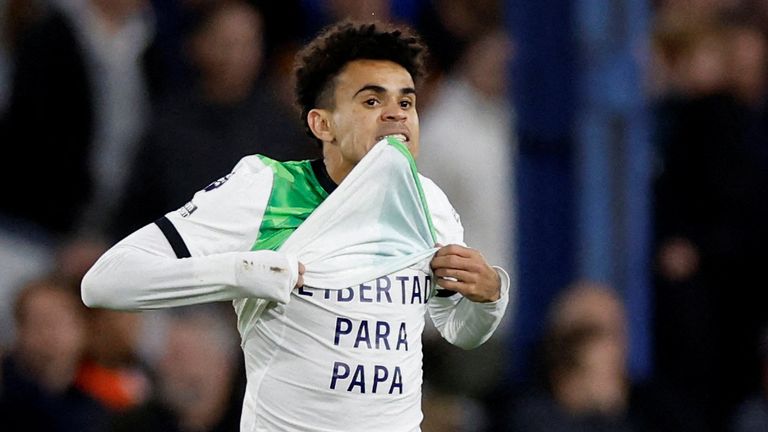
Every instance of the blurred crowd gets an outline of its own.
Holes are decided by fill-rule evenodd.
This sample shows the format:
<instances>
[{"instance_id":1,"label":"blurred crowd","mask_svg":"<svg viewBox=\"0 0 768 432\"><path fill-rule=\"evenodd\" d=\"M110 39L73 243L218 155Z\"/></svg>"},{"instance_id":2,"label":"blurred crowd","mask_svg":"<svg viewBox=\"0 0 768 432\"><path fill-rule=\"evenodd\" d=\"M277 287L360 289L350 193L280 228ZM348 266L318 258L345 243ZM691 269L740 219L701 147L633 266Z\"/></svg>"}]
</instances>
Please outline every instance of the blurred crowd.
<instances>
[{"instance_id":1,"label":"blurred crowd","mask_svg":"<svg viewBox=\"0 0 768 432\"><path fill-rule=\"evenodd\" d=\"M428 79L418 85L422 140L419 170L442 186L463 219L468 244L485 252L486 258L515 272L515 114L511 102L510 68L516 47L505 25L503 0L0 0L0 184L0 431L237 431L245 376L231 305L220 304L141 313L85 309L79 298L79 280L104 249L128 233L183 205L198 189L227 174L243 155L260 153L279 160L319 158L319 149L305 134L293 104L292 57L301 44L327 24L343 18L391 20L411 24L423 35L431 51ZM505 379L511 323L505 323L494 338L477 350L464 352L447 344L428 327L424 336L424 432L479 431L768 431L768 282L763 266L768 262L768 63L768 2L757 0L670 0L653 2L647 87L654 123L654 268L654 374L648 381L634 383L626 369L628 317L618 288L593 281L573 281L552 303L529 382L513 383ZM466 167L482 167L483 175Z\"/></svg>"},{"instance_id":2,"label":"blurred crowd","mask_svg":"<svg viewBox=\"0 0 768 432\"><path fill-rule=\"evenodd\" d=\"M765 328L768 319L768 281L763 267L768 260L768 199L768 39L768 3L761 1L661 1L652 33L654 56L651 85L656 120L654 142L658 156L655 183L655 213L657 264L655 271L655 368L657 377L677 389L688 402L691 415L705 422L701 427L740 431L768 430L766 397L768 393ZM754 403L743 402L752 396Z\"/></svg>"}]
</instances>

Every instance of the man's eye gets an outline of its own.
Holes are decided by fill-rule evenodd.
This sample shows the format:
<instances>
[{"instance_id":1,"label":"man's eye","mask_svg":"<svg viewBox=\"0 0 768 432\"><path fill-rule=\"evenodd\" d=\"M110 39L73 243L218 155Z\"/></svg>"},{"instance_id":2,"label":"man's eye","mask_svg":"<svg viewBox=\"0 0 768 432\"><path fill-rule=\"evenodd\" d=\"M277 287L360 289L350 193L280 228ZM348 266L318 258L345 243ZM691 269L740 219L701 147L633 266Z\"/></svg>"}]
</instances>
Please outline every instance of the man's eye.
<instances>
[{"instance_id":1,"label":"man's eye","mask_svg":"<svg viewBox=\"0 0 768 432\"><path fill-rule=\"evenodd\" d=\"M366 99L364 103L369 106L375 106L378 104L378 100L374 98Z\"/></svg>"},{"instance_id":2,"label":"man's eye","mask_svg":"<svg viewBox=\"0 0 768 432\"><path fill-rule=\"evenodd\" d=\"M412 102L408 100L404 100L400 102L400 104L401 108L406 109L411 107L412 106Z\"/></svg>"}]
</instances>

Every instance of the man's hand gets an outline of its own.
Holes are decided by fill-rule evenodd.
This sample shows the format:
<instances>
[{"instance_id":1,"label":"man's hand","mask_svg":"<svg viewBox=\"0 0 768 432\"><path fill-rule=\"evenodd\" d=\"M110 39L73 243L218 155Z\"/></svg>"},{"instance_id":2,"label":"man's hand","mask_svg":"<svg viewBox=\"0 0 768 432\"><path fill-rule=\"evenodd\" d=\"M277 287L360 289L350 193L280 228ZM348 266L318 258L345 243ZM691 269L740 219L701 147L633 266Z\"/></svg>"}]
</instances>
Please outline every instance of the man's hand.
<instances>
[{"instance_id":1,"label":"man's hand","mask_svg":"<svg viewBox=\"0 0 768 432\"><path fill-rule=\"evenodd\" d=\"M465 297L474 302L492 302L500 299L501 280L495 269L491 267L477 250L457 245L449 245L440 248L432 259L430 265L437 278L437 284L442 288L461 293Z\"/></svg>"}]
</instances>

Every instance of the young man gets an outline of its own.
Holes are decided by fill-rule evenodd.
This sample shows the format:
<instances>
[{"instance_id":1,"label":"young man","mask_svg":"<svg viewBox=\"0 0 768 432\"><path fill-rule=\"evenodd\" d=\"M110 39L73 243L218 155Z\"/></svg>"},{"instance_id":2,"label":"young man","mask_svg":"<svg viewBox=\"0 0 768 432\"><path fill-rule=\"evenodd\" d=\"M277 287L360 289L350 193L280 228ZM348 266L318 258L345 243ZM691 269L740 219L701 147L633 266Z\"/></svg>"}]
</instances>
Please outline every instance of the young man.
<instances>
[{"instance_id":1,"label":"young man","mask_svg":"<svg viewBox=\"0 0 768 432\"><path fill-rule=\"evenodd\" d=\"M257 155L244 158L230 174L197 193L189 204L132 234L105 254L83 280L83 300L90 306L132 309L167 307L211 301L234 300L246 363L248 383L241 422L242 431L347 431L351 430L418 431L421 418L421 334L426 310L445 339L464 348L476 347L489 338L502 317L508 300L509 279L503 270L489 266L479 252L463 246L463 230L445 195L429 180L414 174L412 155L419 151L419 130L414 79L422 75L424 47L409 31L380 24L343 23L326 30L297 55L297 96L307 131L322 144L324 160L280 163ZM432 272L441 291L431 289ZM434 242L448 246L430 249Z\"/></svg>"}]
</instances>

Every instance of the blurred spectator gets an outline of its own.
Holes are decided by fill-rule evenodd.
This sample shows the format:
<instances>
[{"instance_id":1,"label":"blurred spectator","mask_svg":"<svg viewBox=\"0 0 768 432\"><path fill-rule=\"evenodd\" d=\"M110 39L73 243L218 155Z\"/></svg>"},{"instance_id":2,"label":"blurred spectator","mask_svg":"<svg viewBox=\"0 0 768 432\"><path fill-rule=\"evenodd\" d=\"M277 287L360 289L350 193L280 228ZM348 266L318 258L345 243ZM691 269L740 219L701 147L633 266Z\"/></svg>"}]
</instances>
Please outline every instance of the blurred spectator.
<instances>
[{"instance_id":1,"label":"blurred spectator","mask_svg":"<svg viewBox=\"0 0 768 432\"><path fill-rule=\"evenodd\" d=\"M728 26L729 36L729 57L731 84L737 98L750 108L757 109L764 109L761 105L765 104L768 86L768 42L765 31L758 22L745 21L732 23Z\"/></svg>"},{"instance_id":2,"label":"blurred spectator","mask_svg":"<svg viewBox=\"0 0 768 432\"><path fill-rule=\"evenodd\" d=\"M42 0L1 0L0 5L0 117L2 117L10 96L11 82L11 77L13 66L12 55L16 47L19 36L23 34L27 27L39 19L43 12Z\"/></svg>"},{"instance_id":3,"label":"blurred spectator","mask_svg":"<svg viewBox=\"0 0 768 432\"><path fill-rule=\"evenodd\" d=\"M11 93L7 109L0 119L0 140L4 145L4 154L0 161L0 181L6 185L0 209L0 301L12 298L17 282L27 277L53 270L54 252L61 238L79 230L101 234L123 185L136 139L143 126L149 86L149 76L160 76L154 62L148 60L152 30L151 18L144 0L83 0L19 1L11 0L8 4L9 18L15 18L5 29L12 46L10 61L13 67ZM10 325L1 325L0 344L10 337ZM8 316L0 309L0 324Z\"/></svg>"},{"instance_id":4,"label":"blurred spectator","mask_svg":"<svg viewBox=\"0 0 768 432\"><path fill-rule=\"evenodd\" d=\"M0 297L8 298L8 301L0 301L0 346L9 342L14 333L14 325L11 318L12 301L21 285L21 281L28 280L36 275L51 273L55 274L57 279L73 287L77 287L86 271L94 264L96 260L106 249L107 245L100 239L83 236L76 236L57 245L49 244L36 245L19 237L6 235L0 230L0 288Z\"/></svg>"},{"instance_id":5,"label":"blurred spectator","mask_svg":"<svg viewBox=\"0 0 768 432\"><path fill-rule=\"evenodd\" d=\"M2 227L2 217L0 217L0 346L10 344L14 335L14 325L12 308L13 300L24 282L41 274L45 274L51 271L54 261L54 255L51 245L47 243L34 243L19 233L5 232Z\"/></svg>"},{"instance_id":6,"label":"blurred spectator","mask_svg":"<svg viewBox=\"0 0 768 432\"><path fill-rule=\"evenodd\" d=\"M24 34L28 27L43 17L49 2L48 0L4 0L0 4L0 17L4 18L0 24L0 39L4 48L11 52L15 50L20 37Z\"/></svg>"},{"instance_id":7,"label":"blurred spectator","mask_svg":"<svg viewBox=\"0 0 768 432\"><path fill-rule=\"evenodd\" d=\"M101 309L88 309L86 313L87 330L84 357L77 374L75 384L81 390L98 400L112 412L126 411L146 401L151 391L151 377L148 367L143 364L139 355L139 346L142 327L143 314Z\"/></svg>"},{"instance_id":8,"label":"blurred spectator","mask_svg":"<svg viewBox=\"0 0 768 432\"><path fill-rule=\"evenodd\" d=\"M45 247L33 244L23 237L15 233L11 234L8 229L3 229L3 225L9 224L3 217L0 210L0 276L0 314L0 349L11 341L13 335L12 300L21 283L36 275L47 273L53 254ZM20 36L24 34L28 27L37 21L43 13L42 0L0 0L0 140L4 142L6 137L4 115L11 95L14 60L13 54L17 47Z\"/></svg>"},{"instance_id":9,"label":"blurred spectator","mask_svg":"<svg viewBox=\"0 0 768 432\"><path fill-rule=\"evenodd\" d=\"M595 431L667 431L698 430L695 421L683 420L679 405L673 405L669 394L654 391L649 387L638 387L630 382L626 366L628 353L626 312L620 299L611 288L592 282L581 282L573 285L559 295L551 307L542 346L542 387L524 395L517 401L505 430L526 432Z\"/></svg>"},{"instance_id":10,"label":"blurred spectator","mask_svg":"<svg viewBox=\"0 0 768 432\"><path fill-rule=\"evenodd\" d=\"M653 32L655 60L652 77L656 87L653 91L657 97L682 96L692 97L729 91L746 104L755 107L763 103L766 93L766 80L768 76L766 69L766 36L760 20L752 9L738 9L720 15L698 11L660 10L656 18Z\"/></svg>"},{"instance_id":11,"label":"blurred spectator","mask_svg":"<svg viewBox=\"0 0 768 432\"><path fill-rule=\"evenodd\" d=\"M171 315L167 333L165 349L158 365L158 391L150 402L116 419L113 431L172 432L222 432L239 430L240 413L244 391L244 375L240 359L232 312L228 309L229 317L217 304L176 310Z\"/></svg>"},{"instance_id":12,"label":"blurred spectator","mask_svg":"<svg viewBox=\"0 0 768 432\"><path fill-rule=\"evenodd\" d=\"M145 0L62 0L52 2L51 13L33 26L20 38L16 51L12 95L4 122L3 142L8 145L1 169L4 183L12 185L2 203L2 212L11 217L34 224L48 234L58 235L79 228L99 232L104 226L122 189L136 142L143 129L150 85L146 73L154 67L142 61L152 39L152 22Z\"/></svg>"},{"instance_id":13,"label":"blurred spectator","mask_svg":"<svg viewBox=\"0 0 768 432\"><path fill-rule=\"evenodd\" d=\"M504 14L503 9L504 2L497 0L430 0L424 2L417 24L421 34L429 46L435 74L452 70L454 66L467 51L467 44L479 40L482 34L487 33L489 29L500 28Z\"/></svg>"},{"instance_id":14,"label":"blurred spectator","mask_svg":"<svg viewBox=\"0 0 768 432\"><path fill-rule=\"evenodd\" d=\"M151 389L151 373L141 357L143 337L147 336L144 332L144 321L146 314L134 313L101 309L84 309L84 315L86 326L83 355L75 380L75 387L97 400L111 412L121 412L143 403L149 396ZM56 255L55 273L62 281L70 284L75 292L86 272L106 249L108 245L98 240L80 236L67 242L60 247Z\"/></svg>"},{"instance_id":15,"label":"blurred spectator","mask_svg":"<svg viewBox=\"0 0 768 432\"><path fill-rule=\"evenodd\" d=\"M510 275L514 278L513 252L515 220L511 204L514 200L514 155L516 147L514 132L514 113L507 97L508 67L512 52L512 44L507 34L498 28L483 34L469 44L456 68L438 86L431 106L424 111L421 130L424 153L430 157L418 159L419 171L441 186L462 218L467 244L484 252L486 259L511 270ZM480 167L491 175L479 175L470 167Z\"/></svg>"},{"instance_id":16,"label":"blurred spectator","mask_svg":"<svg viewBox=\"0 0 768 432\"><path fill-rule=\"evenodd\" d=\"M196 192L215 179L226 175L239 158L246 154L258 153L280 160L313 158L319 155L319 149L303 134L296 114L284 107L266 87L257 85L262 59L262 18L258 11L247 3L237 0L217 2L206 8L189 36L189 53L198 73L195 85L161 104L138 155L127 193L117 217L115 231L118 236L129 232L175 208L182 206Z\"/></svg>"},{"instance_id":17,"label":"blurred spectator","mask_svg":"<svg viewBox=\"0 0 768 432\"><path fill-rule=\"evenodd\" d=\"M421 425L421 432L457 432L486 430L487 422L482 406L476 400L456 394L434 391L427 384L422 400L422 408L424 415L424 419Z\"/></svg>"},{"instance_id":18,"label":"blurred spectator","mask_svg":"<svg viewBox=\"0 0 768 432\"><path fill-rule=\"evenodd\" d=\"M14 316L17 328L17 336L11 352L2 360L2 390L0 394L0 417L3 431L42 431L63 432L105 431L108 424L108 414L99 404L74 386L74 377L83 351L85 325L82 315L83 307L77 295L68 285L52 279L39 279L26 284L22 289L15 303Z\"/></svg>"},{"instance_id":19,"label":"blurred spectator","mask_svg":"<svg viewBox=\"0 0 768 432\"><path fill-rule=\"evenodd\" d=\"M193 82L191 66L184 53L184 32L194 22L197 15L211 4L220 0L150 0L156 23L154 44L150 53L158 63L162 65L161 71L165 77L158 82L160 92L153 96L167 96L175 91L189 87Z\"/></svg>"},{"instance_id":20,"label":"blurred spectator","mask_svg":"<svg viewBox=\"0 0 768 432\"><path fill-rule=\"evenodd\" d=\"M762 268L768 257L765 246L768 241L766 194L768 190L768 136L765 88L766 40L761 30L743 19L714 16L702 21L683 14L663 16L655 31L656 43L674 74L673 85L665 89L657 106L656 140L660 165L655 185L657 246L655 347L658 377L686 391L691 399L697 401L701 418L707 419L708 430L725 430L735 404L756 389L759 379L757 342L760 329L768 320L768 294L759 288L768 282Z\"/></svg>"},{"instance_id":21,"label":"blurred spectator","mask_svg":"<svg viewBox=\"0 0 768 432\"><path fill-rule=\"evenodd\" d=\"M768 329L764 329L761 341L760 349L761 361L761 371L760 390L742 402L737 410L732 422L731 432L760 432L768 430Z\"/></svg>"},{"instance_id":22,"label":"blurred spectator","mask_svg":"<svg viewBox=\"0 0 768 432\"><path fill-rule=\"evenodd\" d=\"M441 186L462 218L466 244L483 252L487 261L505 267L514 281L515 273L512 246L514 242L514 217L510 203L514 201L513 187L515 139L513 133L513 111L506 96L512 45L508 35L498 28L490 28L468 44L458 63L436 86L431 103L423 112L421 133L424 152L431 157L418 160L419 171ZM507 323L503 323L495 336L481 347L471 351L456 349L428 330L424 337L425 408L425 430L452 430L448 425L451 418L456 417L453 430L467 430L467 424L476 426L483 421L481 403L499 383L499 377L503 375L504 351L502 341L507 333L503 331ZM481 167L492 175L479 175L466 167ZM460 364L484 364L483 368L465 369ZM440 412L453 411L454 417L447 417ZM422 102L420 92L418 104Z\"/></svg>"},{"instance_id":23,"label":"blurred spectator","mask_svg":"<svg viewBox=\"0 0 768 432\"><path fill-rule=\"evenodd\" d=\"M653 34L655 61L652 78L655 82L653 91L655 96L706 94L724 90L728 84L726 59L728 50L726 45L724 28L713 18L701 12L679 13L674 10L661 10L655 19Z\"/></svg>"}]
</instances>

